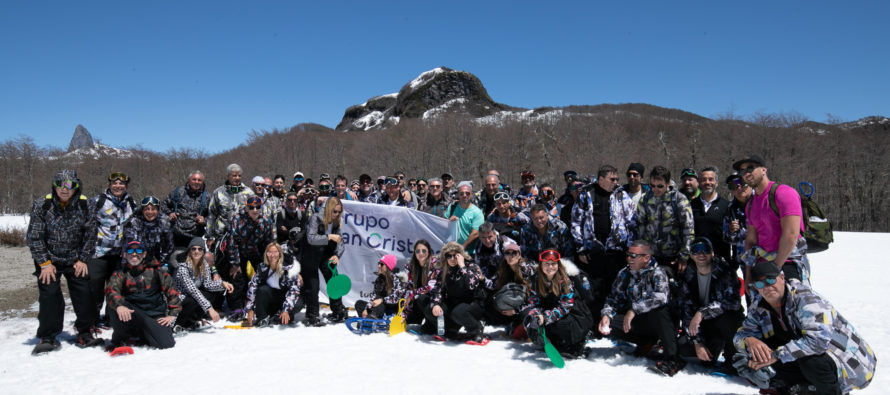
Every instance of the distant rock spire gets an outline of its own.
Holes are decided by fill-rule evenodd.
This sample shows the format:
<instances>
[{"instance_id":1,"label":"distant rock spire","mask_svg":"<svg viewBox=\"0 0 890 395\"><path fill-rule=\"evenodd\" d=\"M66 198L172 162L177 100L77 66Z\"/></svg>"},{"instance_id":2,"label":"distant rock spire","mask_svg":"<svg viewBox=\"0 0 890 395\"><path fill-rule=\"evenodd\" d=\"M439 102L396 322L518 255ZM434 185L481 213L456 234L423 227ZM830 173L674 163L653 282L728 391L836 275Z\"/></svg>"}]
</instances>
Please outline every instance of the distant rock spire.
<instances>
[{"instance_id":1,"label":"distant rock spire","mask_svg":"<svg viewBox=\"0 0 890 395\"><path fill-rule=\"evenodd\" d=\"M93 140L91 135L85 127L81 125L77 125L73 136L70 142L67 152L71 152L77 149L84 148L92 148L94 144Z\"/></svg>"}]
</instances>

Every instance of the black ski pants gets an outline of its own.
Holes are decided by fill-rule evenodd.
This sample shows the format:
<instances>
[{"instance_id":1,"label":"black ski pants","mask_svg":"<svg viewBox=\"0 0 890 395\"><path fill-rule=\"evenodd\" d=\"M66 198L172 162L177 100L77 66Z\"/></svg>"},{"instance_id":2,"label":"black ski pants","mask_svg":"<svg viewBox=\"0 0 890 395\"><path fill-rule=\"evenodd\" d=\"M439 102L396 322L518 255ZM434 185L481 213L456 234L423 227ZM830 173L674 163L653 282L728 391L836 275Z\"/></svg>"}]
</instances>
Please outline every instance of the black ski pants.
<instances>
[{"instance_id":1,"label":"black ski pants","mask_svg":"<svg viewBox=\"0 0 890 395\"><path fill-rule=\"evenodd\" d=\"M122 257L118 254L111 254L96 258L92 258L87 261L91 299L94 305L95 315L95 320L94 325L97 325L102 313L102 307L105 300L105 287L113 272L121 268L122 264ZM111 311L108 306L105 310L106 322Z\"/></svg>"},{"instance_id":2,"label":"black ski pants","mask_svg":"<svg viewBox=\"0 0 890 395\"><path fill-rule=\"evenodd\" d=\"M626 334L623 329L624 314L619 314L612 318L610 323L611 331L610 335L629 342L637 344L653 343L657 340L660 340L664 349L665 357L669 359L676 359L678 355L677 328L672 319L667 306L663 306L641 314L636 314L631 322L631 330Z\"/></svg>"},{"instance_id":3,"label":"black ski pants","mask_svg":"<svg viewBox=\"0 0 890 395\"><path fill-rule=\"evenodd\" d=\"M230 266L220 272L223 279L231 283L234 291L226 295L226 300L231 311L244 308L249 280L247 276L247 261L251 262L254 271L258 268L260 263L263 262L262 257L258 255L249 255L241 254L239 265L241 271L234 276L230 276Z\"/></svg>"},{"instance_id":4,"label":"black ski pants","mask_svg":"<svg viewBox=\"0 0 890 395\"><path fill-rule=\"evenodd\" d=\"M255 319L260 320L278 313L283 310L283 306L288 290L284 289L276 289L266 284L258 286L255 297L254 309ZM292 320L294 314L302 310L303 306L302 298L299 298L296 303L293 309L289 310L288 312Z\"/></svg>"},{"instance_id":5,"label":"black ski pants","mask_svg":"<svg viewBox=\"0 0 890 395\"><path fill-rule=\"evenodd\" d=\"M328 267L327 263L331 256L322 256L321 259L312 259L315 257L310 256L305 263L301 263L301 274L305 285L301 289L301 298L305 302L307 318L319 318L319 300L320 282L318 274L320 270L323 277L326 282L333 277L333 273ZM345 310L341 299L330 299L330 307L332 312L336 312Z\"/></svg>"},{"instance_id":6,"label":"black ski pants","mask_svg":"<svg viewBox=\"0 0 890 395\"><path fill-rule=\"evenodd\" d=\"M197 321L209 317L207 313L201 306L193 296L185 296L182 302L182 309L177 319L176 323L181 326L188 328L194 326ZM203 295L211 304L213 308L219 312L224 298L222 292L211 292L201 287L200 291Z\"/></svg>"},{"instance_id":7,"label":"black ski pants","mask_svg":"<svg viewBox=\"0 0 890 395\"><path fill-rule=\"evenodd\" d=\"M772 379L779 385L784 388L790 387L796 384L815 386L817 394L841 394L841 390L835 362L831 358L827 353L822 354L802 357L788 363L783 363L780 361L772 365L776 372L776 376Z\"/></svg>"},{"instance_id":8,"label":"black ski pants","mask_svg":"<svg viewBox=\"0 0 890 395\"><path fill-rule=\"evenodd\" d=\"M149 346L161 349L171 348L176 344L173 335L172 328L168 326L163 326L157 322L157 318L150 316L142 310L131 306L126 306L135 311L131 315L131 319L126 322L121 321L116 312L112 313L110 321L113 329L112 340L112 344L117 345L123 344L129 338L135 336L145 341Z\"/></svg>"},{"instance_id":9,"label":"black ski pants","mask_svg":"<svg viewBox=\"0 0 890 395\"><path fill-rule=\"evenodd\" d=\"M481 320L485 313L483 301L474 299L469 301L449 303L447 302L440 306L445 317L445 325L446 337L455 337L462 326L471 337L482 333L484 329ZM431 303L425 311L426 321L436 324L438 318L432 314L432 308L434 307Z\"/></svg>"},{"instance_id":10,"label":"black ski pants","mask_svg":"<svg viewBox=\"0 0 890 395\"><path fill-rule=\"evenodd\" d=\"M62 276L66 279L69 293L76 316L75 325L78 334L88 332L96 320L96 312L93 307L89 281L89 276L76 278L73 266L66 265L63 267L56 266L56 278L48 284L42 284L38 277L38 297L39 305L38 318L39 324L37 332L37 338L54 338L61 333L63 326L65 303L61 287Z\"/></svg>"}]
</instances>

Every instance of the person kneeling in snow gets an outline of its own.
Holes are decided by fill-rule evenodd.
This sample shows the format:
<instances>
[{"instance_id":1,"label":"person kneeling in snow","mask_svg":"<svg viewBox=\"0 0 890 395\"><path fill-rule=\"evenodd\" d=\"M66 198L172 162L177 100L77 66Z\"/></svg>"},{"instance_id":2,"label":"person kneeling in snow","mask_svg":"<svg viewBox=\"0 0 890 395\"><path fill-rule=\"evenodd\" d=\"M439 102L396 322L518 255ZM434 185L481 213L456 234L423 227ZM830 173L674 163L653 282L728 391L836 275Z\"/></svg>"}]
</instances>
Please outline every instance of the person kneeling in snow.
<instances>
[{"instance_id":1,"label":"person kneeling in snow","mask_svg":"<svg viewBox=\"0 0 890 395\"><path fill-rule=\"evenodd\" d=\"M387 254L382 257L378 263L378 275L374 283L373 291L370 296L371 303L365 300L356 301L355 308L358 317L380 319L386 315L392 315L397 313L399 300L404 297L406 290L403 285L408 277L400 275L402 273L394 274L397 262L395 255Z\"/></svg>"},{"instance_id":2,"label":"person kneeling in snow","mask_svg":"<svg viewBox=\"0 0 890 395\"><path fill-rule=\"evenodd\" d=\"M106 289L107 302L115 311L111 318L113 333L111 341L114 348L123 345L127 339L133 336L139 337L150 346L161 349L172 348L175 344L172 327L181 310L180 293L175 289L173 278L167 273L162 271L157 267L147 267L145 262L146 252L139 241L130 241L124 249L124 257L127 263L125 267L113 273Z\"/></svg>"},{"instance_id":3,"label":"person kneeling in snow","mask_svg":"<svg viewBox=\"0 0 890 395\"><path fill-rule=\"evenodd\" d=\"M246 309L247 313L247 323L250 325L267 326L271 324L272 320L270 316L280 309L279 320L281 324L287 325L293 322L293 315L303 308L303 301L299 298L302 279L299 273L301 268L300 263L290 255L283 252L281 247L276 241L268 244L265 250L263 262L248 284Z\"/></svg>"},{"instance_id":4,"label":"person kneeling in snow","mask_svg":"<svg viewBox=\"0 0 890 395\"><path fill-rule=\"evenodd\" d=\"M754 297L746 318L733 339L736 347L741 352L747 352L752 356L747 362L747 366L755 371L768 366L774 368L775 374L769 385L784 393L795 386L815 386L818 394L839 394L866 387L872 380L876 363L876 357L867 343L829 302L814 292L806 284L796 281L786 283L785 276L773 262L763 261L754 265L751 271L751 279L758 294Z\"/></svg>"},{"instance_id":5,"label":"person kneeling in snow","mask_svg":"<svg viewBox=\"0 0 890 395\"><path fill-rule=\"evenodd\" d=\"M664 350L664 359L658 362L655 367L659 371L669 376L673 376L686 365L678 356L677 329L669 311L668 302L670 294L668 276L664 269L660 267L653 256L653 245L646 240L637 240L632 243L626 254L627 266L619 271L601 313L602 318L599 324L599 332L607 336L615 329L614 336L638 345L634 355L645 357L655 340L660 340Z\"/></svg>"},{"instance_id":6,"label":"person kneeling in snow","mask_svg":"<svg viewBox=\"0 0 890 395\"><path fill-rule=\"evenodd\" d=\"M539 340L538 329L543 326L548 338L560 353L572 358L585 358L587 353L585 349L586 336L593 324L593 319L586 303L577 297L579 290L575 289L571 276L576 276L581 273L571 261L562 258L555 249L548 249L539 254L540 263L535 273L529 280L531 286L527 305L522 309L521 317L527 332L534 341Z\"/></svg>"}]
</instances>

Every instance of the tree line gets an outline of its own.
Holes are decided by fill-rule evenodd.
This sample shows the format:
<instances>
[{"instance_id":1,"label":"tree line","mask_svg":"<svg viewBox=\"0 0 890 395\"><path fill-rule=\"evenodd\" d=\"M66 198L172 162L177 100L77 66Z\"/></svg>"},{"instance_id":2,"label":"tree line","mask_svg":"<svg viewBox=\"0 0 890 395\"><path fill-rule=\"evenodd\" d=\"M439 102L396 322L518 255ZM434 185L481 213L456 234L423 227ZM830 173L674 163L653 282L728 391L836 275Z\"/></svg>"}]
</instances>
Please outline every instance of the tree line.
<instances>
[{"instance_id":1,"label":"tree line","mask_svg":"<svg viewBox=\"0 0 890 395\"><path fill-rule=\"evenodd\" d=\"M468 116L448 116L426 121L407 119L388 129L365 132L338 132L319 125L303 124L287 129L251 131L242 145L211 156L200 149L179 148L160 153L137 147L127 147L135 157L124 159L114 157L86 158L64 157L61 149L36 146L30 137L13 138L0 143L0 170L4 176L0 205L2 213L26 213L36 197L49 193L51 177L61 168L74 168L82 179L88 197L105 190L109 171L121 171L131 175L130 193L138 199L150 194L162 198L184 181L193 168L203 171L209 189L224 183L226 165L236 162L243 167L245 185L256 175L271 176L282 173L289 180L297 169L315 180L321 172L357 179L359 174L390 175L400 169L410 177L433 177L449 171L458 180L473 180L478 190L488 169L499 169L503 181L518 186L522 169L533 169L540 183L551 182L558 191L563 189L562 172L571 168L583 175L594 174L599 166L607 163L617 167L623 183L623 172L632 161L645 164L647 171L656 165L667 165L676 179L681 169L714 165L720 169L720 195L731 198L722 181L732 170L731 163L750 154L760 154L767 162L770 179L794 186L801 181L810 181L816 188L815 198L826 211L836 230L890 232L888 189L878 182L890 175L890 164L886 160L890 137L886 130L853 129L811 122L797 114L759 114L743 119L727 113L714 120L681 111L640 104L563 107L561 116L506 119L498 123L481 123ZM538 109L532 114L543 115L548 109Z\"/></svg>"}]
</instances>

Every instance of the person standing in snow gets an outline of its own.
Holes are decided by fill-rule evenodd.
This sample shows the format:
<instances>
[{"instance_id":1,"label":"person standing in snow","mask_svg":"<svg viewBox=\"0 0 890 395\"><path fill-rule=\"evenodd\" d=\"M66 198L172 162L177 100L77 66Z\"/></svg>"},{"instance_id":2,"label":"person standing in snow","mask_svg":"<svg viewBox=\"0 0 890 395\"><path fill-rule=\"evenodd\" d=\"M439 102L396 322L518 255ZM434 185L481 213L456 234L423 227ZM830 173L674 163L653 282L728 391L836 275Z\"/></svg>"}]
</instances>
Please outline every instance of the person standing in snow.
<instances>
[{"instance_id":1,"label":"person standing in snow","mask_svg":"<svg viewBox=\"0 0 890 395\"><path fill-rule=\"evenodd\" d=\"M243 184L241 180L243 169L238 165L233 163L228 166L226 180L225 184L219 187L213 191L208 208L207 229L207 239L208 247L213 249L217 240L226 236L233 217L245 206L247 199L251 196L255 196L254 192Z\"/></svg>"},{"instance_id":2,"label":"person standing in snow","mask_svg":"<svg viewBox=\"0 0 890 395\"><path fill-rule=\"evenodd\" d=\"M81 192L82 185L74 170L62 170L53 177L51 193L36 200L32 206L27 234L27 241L33 260L38 283L39 304L37 336L40 340L33 350L34 354L57 350L60 346L55 337L62 332L65 304L61 288L61 276L66 278L70 297L76 314L75 327L78 332L77 343L81 346L93 346L102 344L101 339L96 339L90 331L95 319L96 310L91 299L88 264L84 263L91 258L96 247L95 214Z\"/></svg>"},{"instance_id":3,"label":"person standing in snow","mask_svg":"<svg viewBox=\"0 0 890 395\"><path fill-rule=\"evenodd\" d=\"M306 318L304 323L308 326L318 326L322 324L319 318L319 304L318 300L319 284L318 274L320 270L326 282L333 277L333 273L328 266L336 266L345 249L340 233L342 227L341 222L343 207L338 197L329 197L326 202L323 213L315 214L310 217L306 231L307 246L303 253L303 257L301 273L304 283L302 296L306 305ZM347 311L343 304L341 299L331 299L330 306L332 312L329 317L332 322L343 322L347 317Z\"/></svg>"},{"instance_id":4,"label":"person standing in snow","mask_svg":"<svg viewBox=\"0 0 890 395\"><path fill-rule=\"evenodd\" d=\"M140 206L136 213L124 226L124 232L123 236L124 244L137 240L141 242L146 253L146 265L161 266L166 266L169 258L173 251L173 233L166 217L160 216L158 199L152 196L148 196L141 201Z\"/></svg>"},{"instance_id":5,"label":"person standing in snow","mask_svg":"<svg viewBox=\"0 0 890 395\"><path fill-rule=\"evenodd\" d=\"M195 170L189 174L187 183L174 189L161 204L161 210L172 227L174 238L173 242L175 247L180 248L186 247L194 237L202 237L205 232L206 218L208 214L207 209L209 197L205 189L203 172Z\"/></svg>"}]
</instances>

